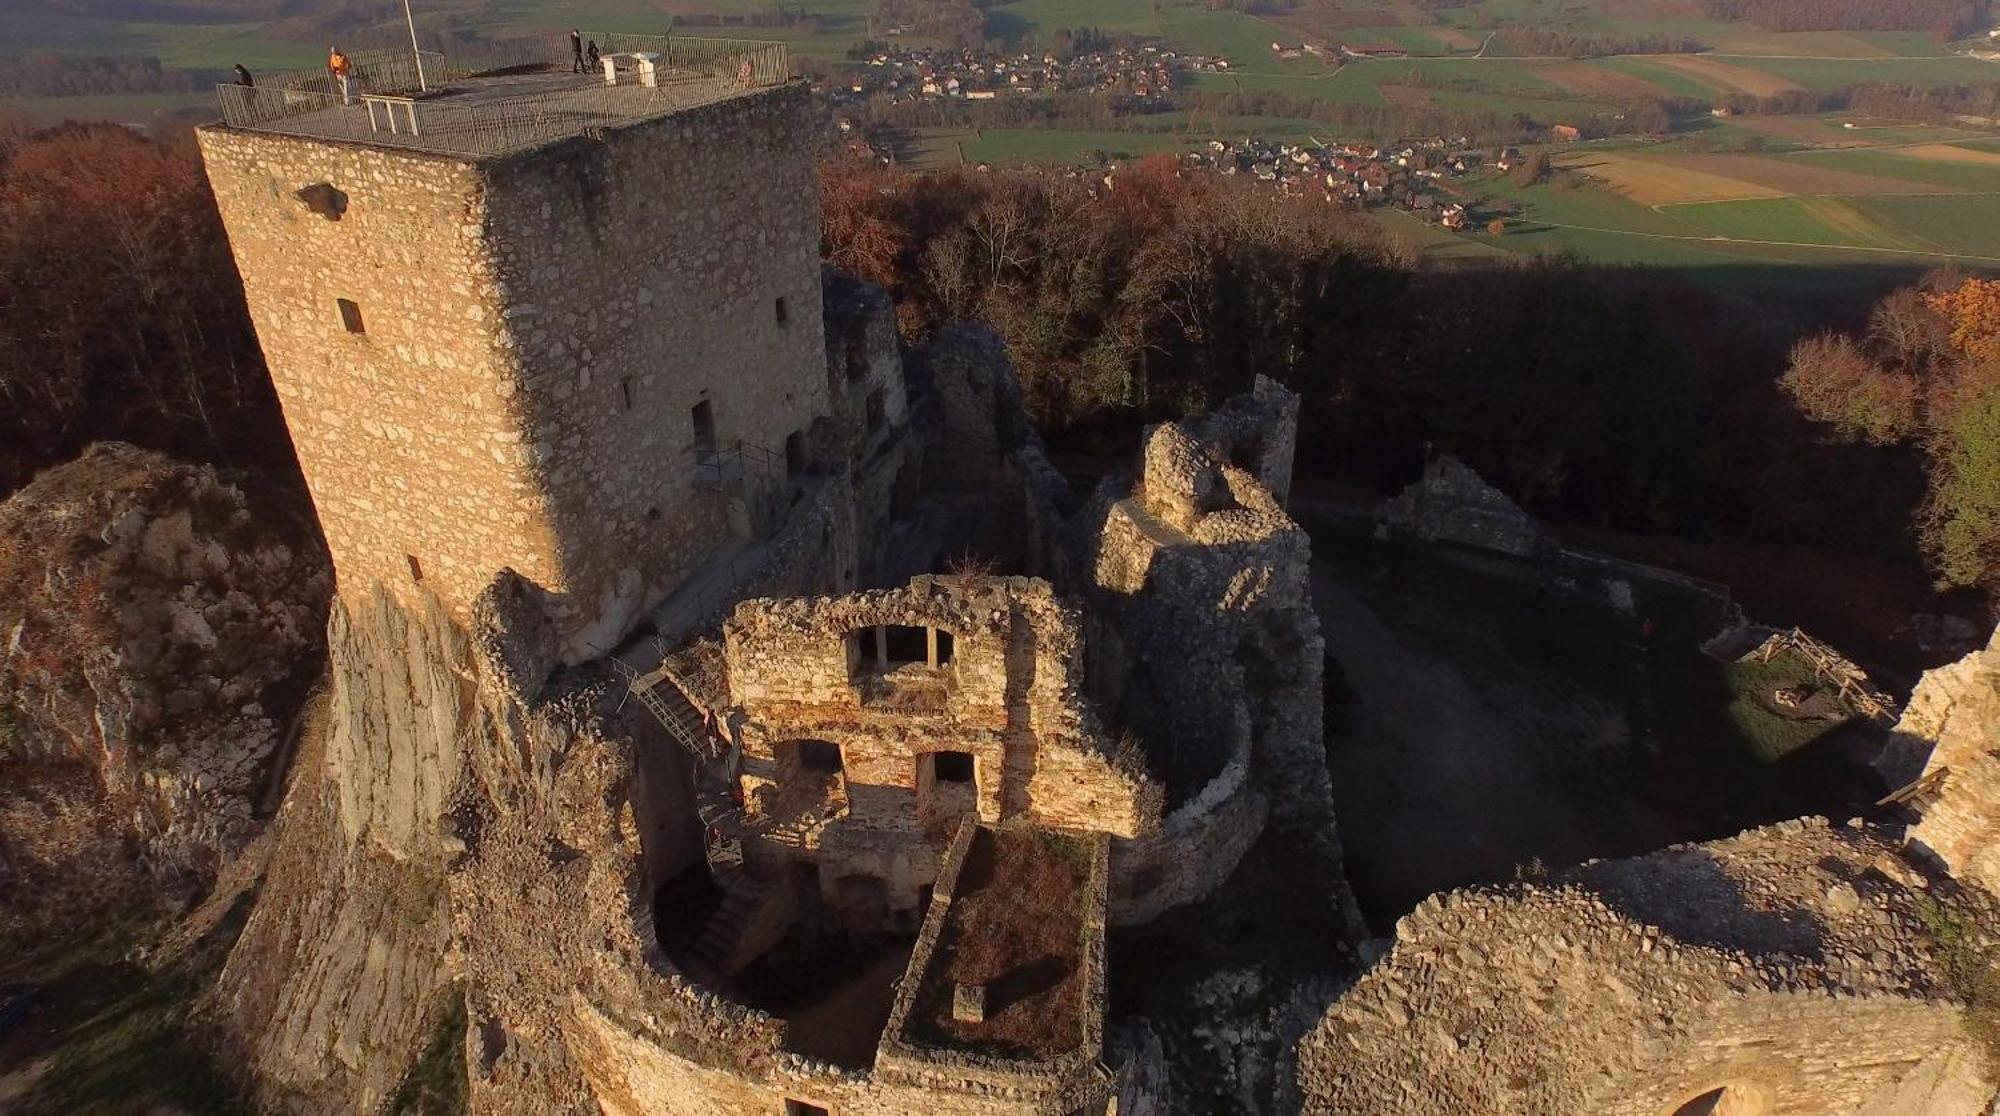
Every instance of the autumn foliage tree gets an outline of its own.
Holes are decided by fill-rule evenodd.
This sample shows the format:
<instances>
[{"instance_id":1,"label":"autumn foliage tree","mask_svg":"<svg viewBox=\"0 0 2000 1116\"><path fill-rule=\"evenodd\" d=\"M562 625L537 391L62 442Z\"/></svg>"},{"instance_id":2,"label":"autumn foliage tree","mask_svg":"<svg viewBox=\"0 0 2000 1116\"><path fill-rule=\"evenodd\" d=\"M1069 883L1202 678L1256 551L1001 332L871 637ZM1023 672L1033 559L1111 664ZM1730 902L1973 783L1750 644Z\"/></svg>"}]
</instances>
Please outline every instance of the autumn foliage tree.
<instances>
[{"instance_id":1,"label":"autumn foliage tree","mask_svg":"<svg viewBox=\"0 0 2000 1116\"><path fill-rule=\"evenodd\" d=\"M2000 281L1937 274L1917 288L1899 290L1875 305L1868 331L1860 336L1826 333L1795 344L1782 384L1802 412L1830 427L1837 437L1879 445L1910 444L1920 448L1926 459L1928 493L1918 518L1919 539L1941 583L2000 590Z\"/></svg>"},{"instance_id":2,"label":"autumn foliage tree","mask_svg":"<svg viewBox=\"0 0 2000 1116\"><path fill-rule=\"evenodd\" d=\"M1212 390L1245 384L1253 370L1282 375L1301 366L1326 326L1341 319L1341 278L1388 263L1391 253L1371 226L1316 199L1296 199L1211 176L1187 175L1173 158L1163 156L1086 178L1034 172L908 174L841 159L822 167L825 251L832 263L888 287L897 297L906 332L919 334L944 321L974 317L992 324L1007 341L1031 405L1043 420L1058 428L1107 410L1197 406Z\"/></svg>"},{"instance_id":3,"label":"autumn foliage tree","mask_svg":"<svg viewBox=\"0 0 2000 1116\"><path fill-rule=\"evenodd\" d=\"M115 124L0 130L0 495L17 487L38 468L69 459L92 440L121 439L197 459L261 466L278 477L293 473L290 449L252 331L221 224L190 138L157 141Z\"/></svg>"}]
</instances>

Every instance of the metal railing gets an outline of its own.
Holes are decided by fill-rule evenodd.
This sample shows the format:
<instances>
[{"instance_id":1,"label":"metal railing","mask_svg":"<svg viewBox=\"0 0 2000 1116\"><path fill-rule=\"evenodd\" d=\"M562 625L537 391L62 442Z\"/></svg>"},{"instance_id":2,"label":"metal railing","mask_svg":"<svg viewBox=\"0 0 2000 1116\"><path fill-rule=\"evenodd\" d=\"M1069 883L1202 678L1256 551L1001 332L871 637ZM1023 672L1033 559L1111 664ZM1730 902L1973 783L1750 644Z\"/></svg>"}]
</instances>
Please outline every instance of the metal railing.
<instances>
[{"instance_id":1,"label":"metal railing","mask_svg":"<svg viewBox=\"0 0 2000 1116\"><path fill-rule=\"evenodd\" d=\"M446 55L433 51L421 51L421 75L417 56L406 50L356 53L350 56L352 84L357 94L363 91L390 94L418 93L426 83L435 85L445 80L448 71ZM267 73L256 76L257 90L275 90L337 95L340 90L330 71L322 68ZM225 88L245 88L228 84Z\"/></svg>"},{"instance_id":2,"label":"metal railing","mask_svg":"<svg viewBox=\"0 0 2000 1116\"><path fill-rule=\"evenodd\" d=\"M600 71L571 77L567 35L482 44L452 56L423 52L423 77L430 91L421 91L415 55L372 55L355 58L352 102L344 101L332 76L322 70L269 75L253 87L219 84L218 97L224 122L233 127L270 130L323 138L376 142L472 156L496 155L601 127L718 99L739 90L779 84L789 77L784 43L635 36L604 37L637 50L646 42L663 48L659 86L605 85ZM371 96L414 97L416 103L398 110L411 126L395 133L372 123L363 99ZM449 85L474 77L512 74L549 75L521 79L519 91L482 85L477 96L455 97Z\"/></svg>"},{"instance_id":3,"label":"metal railing","mask_svg":"<svg viewBox=\"0 0 2000 1116\"><path fill-rule=\"evenodd\" d=\"M698 38L603 32L586 32L586 40L596 42L601 53L650 52L661 56L661 65L677 73L736 81L751 88L783 83L791 78L787 44L775 41Z\"/></svg>"}]
</instances>

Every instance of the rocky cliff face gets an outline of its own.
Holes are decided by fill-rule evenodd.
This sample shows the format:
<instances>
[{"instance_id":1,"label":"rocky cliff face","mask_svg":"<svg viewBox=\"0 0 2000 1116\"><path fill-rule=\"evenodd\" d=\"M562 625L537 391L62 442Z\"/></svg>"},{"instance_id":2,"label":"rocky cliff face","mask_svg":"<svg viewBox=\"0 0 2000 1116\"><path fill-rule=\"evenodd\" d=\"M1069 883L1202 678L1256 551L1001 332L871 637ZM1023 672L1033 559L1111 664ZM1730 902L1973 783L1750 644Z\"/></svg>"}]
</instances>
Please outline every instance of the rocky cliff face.
<instances>
[{"instance_id":1,"label":"rocky cliff face","mask_svg":"<svg viewBox=\"0 0 2000 1116\"><path fill-rule=\"evenodd\" d=\"M211 468L186 465L129 446L106 443L43 475L0 505L0 795L0 923L28 932L91 915L97 905L128 897L125 885L166 886L169 895L195 891L258 830L257 813L318 660L331 571L321 550L297 545L252 512L248 498Z\"/></svg>"},{"instance_id":2,"label":"rocky cliff face","mask_svg":"<svg viewBox=\"0 0 2000 1116\"><path fill-rule=\"evenodd\" d=\"M1891 785L1900 786L1922 774L1923 788L1913 801L1922 818L1909 832L1910 843L1938 857L1954 874L2000 891L2000 747L2000 630L1988 645L1953 663L1925 673L1897 725L1883 761Z\"/></svg>"},{"instance_id":3,"label":"rocky cliff face","mask_svg":"<svg viewBox=\"0 0 2000 1116\"><path fill-rule=\"evenodd\" d=\"M499 666L496 646L465 630L433 596L414 609L380 594L335 600L328 628L329 693L308 727L284 807L274 825L271 859L258 903L211 997L212 1013L265 1110L329 1114L385 1110L421 1049L437 1035L446 1005L463 995L469 1025L446 1041L465 1054L472 1107L481 1112L559 1113L595 1111L561 1033L571 992L592 985L594 967L645 969L628 893L640 855L629 803L633 766L628 743L602 736L591 685L539 704L522 699Z\"/></svg>"}]
</instances>

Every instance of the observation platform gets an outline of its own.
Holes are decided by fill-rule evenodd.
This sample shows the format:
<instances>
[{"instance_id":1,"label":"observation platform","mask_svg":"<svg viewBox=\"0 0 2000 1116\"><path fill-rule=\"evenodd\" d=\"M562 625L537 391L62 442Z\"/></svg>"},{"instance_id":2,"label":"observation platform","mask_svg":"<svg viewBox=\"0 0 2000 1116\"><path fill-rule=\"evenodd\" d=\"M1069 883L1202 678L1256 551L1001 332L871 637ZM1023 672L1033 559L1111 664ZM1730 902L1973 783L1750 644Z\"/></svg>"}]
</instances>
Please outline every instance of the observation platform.
<instances>
[{"instance_id":1,"label":"observation platform","mask_svg":"<svg viewBox=\"0 0 2000 1116\"><path fill-rule=\"evenodd\" d=\"M384 54L354 59L351 97L344 98L335 80L323 70L267 76L251 87L228 84L217 86L224 124L237 129L335 141L362 143L477 159L496 158L605 127L613 127L768 90L790 81L788 54L784 43L620 35L595 37L608 56L596 69L574 73L566 45L556 38L492 45L481 54L449 57L431 52Z\"/></svg>"}]
</instances>

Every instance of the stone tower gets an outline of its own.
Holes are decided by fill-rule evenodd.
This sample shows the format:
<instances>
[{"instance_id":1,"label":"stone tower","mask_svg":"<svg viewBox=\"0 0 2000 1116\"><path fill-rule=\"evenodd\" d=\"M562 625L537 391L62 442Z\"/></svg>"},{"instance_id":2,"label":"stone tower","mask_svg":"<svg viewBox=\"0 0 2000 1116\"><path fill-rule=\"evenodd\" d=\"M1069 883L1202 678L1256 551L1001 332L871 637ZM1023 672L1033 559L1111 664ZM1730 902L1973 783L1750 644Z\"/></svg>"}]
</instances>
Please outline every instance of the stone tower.
<instances>
[{"instance_id":1,"label":"stone tower","mask_svg":"<svg viewBox=\"0 0 2000 1116\"><path fill-rule=\"evenodd\" d=\"M199 132L200 143L252 314L345 596L379 585L404 598L419 582L462 616L504 569L519 574L553 624L560 658L571 663L609 650L640 615L706 559L748 533L761 479L802 467L808 427L828 411L811 115L805 89L797 82L755 83L746 60L741 71L658 86L546 81L522 94L504 78L466 79L407 106L409 123L392 132L375 111L405 112L405 103L346 106L283 89Z\"/></svg>"}]
</instances>

